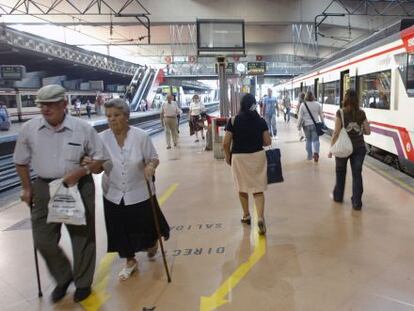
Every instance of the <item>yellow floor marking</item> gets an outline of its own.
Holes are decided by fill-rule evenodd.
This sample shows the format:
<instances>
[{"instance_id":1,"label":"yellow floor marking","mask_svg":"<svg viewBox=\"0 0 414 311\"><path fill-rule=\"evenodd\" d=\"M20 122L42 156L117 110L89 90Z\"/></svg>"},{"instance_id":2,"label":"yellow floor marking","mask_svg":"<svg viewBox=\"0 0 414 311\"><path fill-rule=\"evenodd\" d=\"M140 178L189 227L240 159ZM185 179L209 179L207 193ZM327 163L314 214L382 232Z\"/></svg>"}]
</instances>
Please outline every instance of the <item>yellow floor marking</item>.
<instances>
[{"instance_id":1,"label":"yellow floor marking","mask_svg":"<svg viewBox=\"0 0 414 311\"><path fill-rule=\"evenodd\" d=\"M227 279L222 284L211 296L207 297L201 297L200 302L200 311L209 311L214 310L225 304L231 302L225 298L238 284L253 267L264 255L266 252L266 239L264 235L259 235L256 224L253 228L254 232L255 247L254 251L246 262L240 265L234 273ZM252 223L257 224L254 219Z\"/></svg>"},{"instance_id":2,"label":"yellow floor marking","mask_svg":"<svg viewBox=\"0 0 414 311\"><path fill-rule=\"evenodd\" d=\"M99 266L97 270L95 281L93 285L93 291L91 295L85 300L81 304L86 311L96 311L100 309L106 302L110 298L110 294L106 291L109 281L109 276L113 262L117 257L117 253L107 253L101 260ZM173 184L164 192L162 196L158 198L159 205L162 206L165 202L175 191L178 185L179 184Z\"/></svg>"},{"instance_id":3,"label":"yellow floor marking","mask_svg":"<svg viewBox=\"0 0 414 311\"><path fill-rule=\"evenodd\" d=\"M375 172L390 180L390 181L395 183L398 184L398 185L411 193L414 193L414 187L413 187L391 175L382 170L377 168L373 165L368 163L365 163L366 166Z\"/></svg>"}]
</instances>

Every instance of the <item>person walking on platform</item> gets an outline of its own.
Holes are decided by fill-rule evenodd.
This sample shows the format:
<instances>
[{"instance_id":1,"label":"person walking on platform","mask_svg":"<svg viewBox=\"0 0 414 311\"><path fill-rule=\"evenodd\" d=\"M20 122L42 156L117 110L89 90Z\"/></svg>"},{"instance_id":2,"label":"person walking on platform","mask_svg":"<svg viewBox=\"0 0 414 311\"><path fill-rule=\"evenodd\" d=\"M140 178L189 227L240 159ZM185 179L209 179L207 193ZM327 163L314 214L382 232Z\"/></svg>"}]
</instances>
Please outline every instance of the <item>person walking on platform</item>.
<instances>
[{"instance_id":1,"label":"person walking on platform","mask_svg":"<svg viewBox=\"0 0 414 311\"><path fill-rule=\"evenodd\" d=\"M34 203L31 212L31 218L34 244L45 260L47 267L57 284L52 293L51 298L53 302L57 302L65 296L67 289L71 282L75 282L76 290L74 296L74 302L82 301L90 295L95 267L96 255L95 232L95 199L94 182L90 172L96 172L109 157L105 148L95 129L86 122L65 114L67 103L65 96L65 89L59 85L48 85L38 91L36 102L40 107L42 117L34 118L24 124L17 139L14 154L14 162L21 181L22 187L21 199L30 206ZM77 185L85 207L86 226L66 225L72 242L74 262L72 271L70 262L58 244L61 236L61 223L47 223L49 196L49 183L54 180L62 178L65 185L72 186ZM29 168L31 166L38 177L31 185ZM81 160L83 156L88 156L92 159L88 165L81 166Z\"/></svg>"},{"instance_id":2,"label":"person walking on platform","mask_svg":"<svg viewBox=\"0 0 414 311\"><path fill-rule=\"evenodd\" d=\"M76 115L77 117L81 117L81 101L78 97L75 102L75 109Z\"/></svg>"},{"instance_id":3,"label":"person walking on platform","mask_svg":"<svg viewBox=\"0 0 414 311\"><path fill-rule=\"evenodd\" d=\"M290 122L290 118L291 102L290 98L288 93L285 93L285 95L283 99L283 107L284 117L284 121L288 123Z\"/></svg>"},{"instance_id":4,"label":"person walking on platform","mask_svg":"<svg viewBox=\"0 0 414 311\"><path fill-rule=\"evenodd\" d=\"M252 192L254 199L258 216L258 226L260 234L265 234L266 228L264 217L264 207L265 203L264 192L267 188L267 164L266 155L263 146L267 146L271 145L271 139L266 122L259 115L256 110L256 101L254 95L247 94L242 97L240 112L227 123L223 144L226 162L231 166L235 186L239 194L239 198L243 211L243 217L240 222L251 225L251 218L249 208L249 201L248 194Z\"/></svg>"},{"instance_id":5,"label":"person walking on platform","mask_svg":"<svg viewBox=\"0 0 414 311\"><path fill-rule=\"evenodd\" d=\"M86 102L86 110L88 118L89 119L91 119L91 115L92 105L89 99Z\"/></svg>"},{"instance_id":6,"label":"person walking on platform","mask_svg":"<svg viewBox=\"0 0 414 311\"><path fill-rule=\"evenodd\" d=\"M297 117L299 114L300 109L301 105L305 102L305 93L303 92L302 91L299 95L297 110ZM301 142L305 139L305 135L304 137L302 129L299 129L299 137Z\"/></svg>"},{"instance_id":7,"label":"person walking on platform","mask_svg":"<svg viewBox=\"0 0 414 311\"><path fill-rule=\"evenodd\" d=\"M119 256L126 259L126 263L119 274L119 280L127 280L138 267L135 252L148 251L148 257L154 257L158 246L157 241L158 237L154 221L153 212L147 186L149 180L153 195L155 191L153 177L159 162L157 152L148 134L144 131L135 127L129 126L128 122L130 109L123 99L113 99L105 103L106 114L110 128L99 134L110 153L110 161L105 162L102 168L104 172L102 181L104 208L108 243L108 252L118 252ZM162 236L168 240L170 228L158 205L155 194L153 200L155 202ZM86 164L90 159L85 159Z\"/></svg>"},{"instance_id":8,"label":"person walking on platform","mask_svg":"<svg viewBox=\"0 0 414 311\"><path fill-rule=\"evenodd\" d=\"M205 139L204 134L204 120L203 120L201 115L205 113L206 110L204 105L200 100L200 98L198 94L196 94L192 97L192 101L189 108L189 119L196 136L196 138L195 142L199 142L198 133L200 130L201 132L201 136L203 140Z\"/></svg>"},{"instance_id":9,"label":"person walking on platform","mask_svg":"<svg viewBox=\"0 0 414 311\"><path fill-rule=\"evenodd\" d=\"M362 176L362 168L366 152L366 148L363 135L370 135L370 127L364 111L360 108L357 94L354 90L348 89L345 94L343 104L343 109L344 125L342 122L341 109L337 111L336 116L334 132L332 138L331 145L334 145L338 138L342 127L345 128L352 143L353 151L349 157L343 158L335 157L336 169L336 183L333 192L333 200L336 202L342 202L344 194L347 166L348 159L350 160L352 175L352 205L354 210L361 210L362 206L363 183ZM332 158L332 153L329 153L328 157Z\"/></svg>"},{"instance_id":10,"label":"person walking on platform","mask_svg":"<svg viewBox=\"0 0 414 311\"><path fill-rule=\"evenodd\" d=\"M9 130L10 126L10 119L7 107L4 103L0 101L0 130L5 131Z\"/></svg>"},{"instance_id":11,"label":"person walking on platform","mask_svg":"<svg viewBox=\"0 0 414 311\"><path fill-rule=\"evenodd\" d=\"M173 99L173 95L169 94L167 97L167 102L164 103L161 108L161 116L160 114L161 121L161 125L165 128L165 132L167 147L167 149L171 149L171 136L172 136L173 143L176 148L178 141L177 118L177 117L181 112L177 104Z\"/></svg>"},{"instance_id":12,"label":"person walking on platform","mask_svg":"<svg viewBox=\"0 0 414 311\"><path fill-rule=\"evenodd\" d=\"M273 137L277 138L277 127L276 123L275 114L277 107L277 100L276 98L272 96L272 88L271 90L269 87L267 96L263 98L263 115L266 122L268 128Z\"/></svg>"},{"instance_id":13,"label":"person walking on platform","mask_svg":"<svg viewBox=\"0 0 414 311\"><path fill-rule=\"evenodd\" d=\"M306 142L307 160L312 160L312 157L315 163L317 163L319 159L319 154L320 146L319 137L313 119L317 122L323 122L324 118L322 108L320 104L316 101L312 92L308 91L305 96L305 101L300 107L298 121L298 130L303 129L306 138Z\"/></svg>"}]
</instances>

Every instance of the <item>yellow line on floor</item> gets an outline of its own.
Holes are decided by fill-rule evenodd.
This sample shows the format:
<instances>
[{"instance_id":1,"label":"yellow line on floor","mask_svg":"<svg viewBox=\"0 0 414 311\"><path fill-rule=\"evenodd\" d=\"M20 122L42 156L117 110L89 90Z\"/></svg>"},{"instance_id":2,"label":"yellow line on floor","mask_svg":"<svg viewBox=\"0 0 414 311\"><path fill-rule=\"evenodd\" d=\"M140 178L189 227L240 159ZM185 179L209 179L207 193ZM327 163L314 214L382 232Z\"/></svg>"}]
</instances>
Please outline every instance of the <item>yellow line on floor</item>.
<instances>
[{"instance_id":1,"label":"yellow line on floor","mask_svg":"<svg viewBox=\"0 0 414 311\"><path fill-rule=\"evenodd\" d=\"M413 187L393 176L369 163L365 163L366 166L375 172L381 175L392 182L395 183L406 190L413 194L414 194L414 187Z\"/></svg>"},{"instance_id":2,"label":"yellow line on floor","mask_svg":"<svg viewBox=\"0 0 414 311\"><path fill-rule=\"evenodd\" d=\"M200 302L200 311L209 311L214 310L225 304L231 302L225 298L238 284L253 267L264 255L266 252L266 241L265 236L260 236L257 231L257 227L255 226L251 229L255 231L254 232L255 247L253 252L245 263L241 264L233 274L221 284L219 288L209 297L201 297Z\"/></svg>"},{"instance_id":3,"label":"yellow line on floor","mask_svg":"<svg viewBox=\"0 0 414 311\"><path fill-rule=\"evenodd\" d=\"M96 277L93 286L93 291L91 295L85 300L81 304L86 311L96 311L100 309L106 302L110 298L110 294L106 291L109 281L110 274L113 262L117 256L117 253L107 253L101 260L99 266L97 270ZM158 199L160 206L164 204L169 197L174 193L178 185L179 184L172 184Z\"/></svg>"}]
</instances>

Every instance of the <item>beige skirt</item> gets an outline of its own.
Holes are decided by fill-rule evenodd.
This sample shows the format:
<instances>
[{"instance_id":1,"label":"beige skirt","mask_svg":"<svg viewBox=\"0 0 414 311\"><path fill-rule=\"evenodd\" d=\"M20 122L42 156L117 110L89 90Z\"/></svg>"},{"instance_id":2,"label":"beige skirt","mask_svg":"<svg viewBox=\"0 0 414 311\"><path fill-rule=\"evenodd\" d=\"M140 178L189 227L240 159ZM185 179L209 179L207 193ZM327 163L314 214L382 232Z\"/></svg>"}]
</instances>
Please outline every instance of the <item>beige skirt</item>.
<instances>
[{"instance_id":1,"label":"beige skirt","mask_svg":"<svg viewBox=\"0 0 414 311\"><path fill-rule=\"evenodd\" d=\"M266 155L264 150L253 153L239 154L232 154L232 160L231 167L236 190L239 192L253 193L264 192L267 188L267 164Z\"/></svg>"}]
</instances>

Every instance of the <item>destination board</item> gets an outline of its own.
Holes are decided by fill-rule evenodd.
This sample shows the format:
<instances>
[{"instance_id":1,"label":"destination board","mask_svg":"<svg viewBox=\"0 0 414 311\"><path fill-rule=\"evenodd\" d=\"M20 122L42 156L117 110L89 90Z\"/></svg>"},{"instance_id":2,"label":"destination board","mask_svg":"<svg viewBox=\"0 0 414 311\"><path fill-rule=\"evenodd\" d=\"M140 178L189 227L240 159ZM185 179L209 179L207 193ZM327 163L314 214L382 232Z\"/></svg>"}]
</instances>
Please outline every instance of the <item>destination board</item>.
<instances>
[{"instance_id":1,"label":"destination board","mask_svg":"<svg viewBox=\"0 0 414 311\"><path fill-rule=\"evenodd\" d=\"M247 74L250 75L258 75L265 74L266 70L266 63L264 62L248 62L247 65Z\"/></svg>"},{"instance_id":2,"label":"destination board","mask_svg":"<svg viewBox=\"0 0 414 311\"><path fill-rule=\"evenodd\" d=\"M21 65L0 65L0 78L4 80L22 80L24 76L25 72L25 67Z\"/></svg>"}]
</instances>

